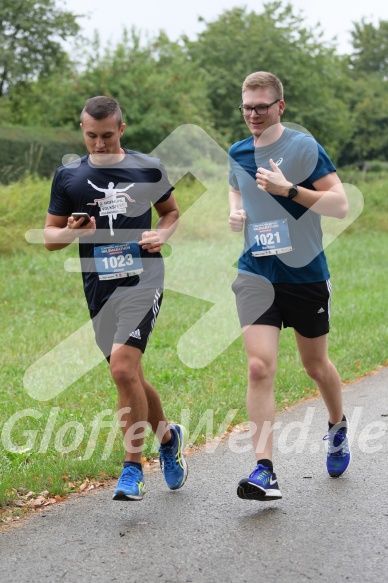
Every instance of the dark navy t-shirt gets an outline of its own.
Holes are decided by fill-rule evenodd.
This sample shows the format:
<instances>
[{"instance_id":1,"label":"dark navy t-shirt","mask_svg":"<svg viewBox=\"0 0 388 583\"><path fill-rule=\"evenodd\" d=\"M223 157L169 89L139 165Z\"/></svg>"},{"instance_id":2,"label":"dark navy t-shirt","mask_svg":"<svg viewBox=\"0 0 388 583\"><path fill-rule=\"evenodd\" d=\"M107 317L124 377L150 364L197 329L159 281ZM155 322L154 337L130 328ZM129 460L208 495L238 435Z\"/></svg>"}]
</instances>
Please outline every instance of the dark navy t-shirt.
<instances>
[{"instance_id":1,"label":"dark navy t-shirt","mask_svg":"<svg viewBox=\"0 0 388 583\"><path fill-rule=\"evenodd\" d=\"M144 249L140 251L144 269L143 273L118 279L100 280L96 268L94 253L96 246L107 245L140 240L143 232L151 229L152 214L151 205L168 200L174 188L168 180L166 172L160 160L135 151L125 149L126 154L123 160L113 165L104 167L93 165L87 154L77 161L58 168L53 179L48 213L58 216L69 216L74 212L85 212L96 218L97 232L91 237L84 237L79 240L79 251L85 295L90 310L98 310L118 287L136 286L141 287L163 287L163 259L160 253L150 253Z\"/></svg>"},{"instance_id":2,"label":"dark navy t-shirt","mask_svg":"<svg viewBox=\"0 0 388 583\"><path fill-rule=\"evenodd\" d=\"M238 263L239 272L257 274L265 277L272 283L312 283L326 280L330 276L322 244L321 216L287 197L270 194L258 188L255 175L258 167L263 167L272 171L269 160L273 159L288 181L314 191L313 182L329 173L334 172L335 168L325 151L312 136L285 127L281 136L277 141L267 146L254 147L253 136L234 144L229 150L230 162L230 185L241 193L243 207L247 214L244 237L244 249ZM253 256L251 251L252 245L252 225L261 226L265 223L286 223L289 234L291 251L271 255Z\"/></svg>"}]
</instances>

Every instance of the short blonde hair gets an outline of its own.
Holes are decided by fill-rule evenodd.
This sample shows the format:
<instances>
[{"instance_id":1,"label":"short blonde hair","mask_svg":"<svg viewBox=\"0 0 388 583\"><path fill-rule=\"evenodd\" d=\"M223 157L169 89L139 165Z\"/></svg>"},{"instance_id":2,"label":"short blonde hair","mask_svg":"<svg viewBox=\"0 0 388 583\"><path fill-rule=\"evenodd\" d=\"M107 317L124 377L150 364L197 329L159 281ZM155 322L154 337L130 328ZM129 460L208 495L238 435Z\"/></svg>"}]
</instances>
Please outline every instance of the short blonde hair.
<instances>
[{"instance_id":1,"label":"short blonde hair","mask_svg":"<svg viewBox=\"0 0 388 583\"><path fill-rule=\"evenodd\" d=\"M279 78L271 73L263 71L258 71L260 72L255 72L247 76L243 83L242 88L242 92L249 90L253 90L259 88L272 88L274 92L274 97L278 99L283 99L284 92L283 91L283 86Z\"/></svg>"}]
</instances>

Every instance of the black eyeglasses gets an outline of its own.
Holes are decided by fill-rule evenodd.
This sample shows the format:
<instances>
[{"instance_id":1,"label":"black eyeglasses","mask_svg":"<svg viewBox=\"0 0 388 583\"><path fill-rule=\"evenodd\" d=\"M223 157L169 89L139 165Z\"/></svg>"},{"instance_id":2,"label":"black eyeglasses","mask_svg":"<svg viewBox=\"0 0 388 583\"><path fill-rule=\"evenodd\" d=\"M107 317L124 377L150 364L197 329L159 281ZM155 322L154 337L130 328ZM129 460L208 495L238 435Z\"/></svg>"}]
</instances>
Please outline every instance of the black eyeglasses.
<instances>
[{"instance_id":1,"label":"black eyeglasses","mask_svg":"<svg viewBox=\"0 0 388 583\"><path fill-rule=\"evenodd\" d=\"M261 104L254 107L247 106L242 104L238 107L243 116L248 117L252 114L253 110L258 115L265 115L267 114L270 107L276 103L280 101L280 99L278 99L269 104Z\"/></svg>"}]
</instances>

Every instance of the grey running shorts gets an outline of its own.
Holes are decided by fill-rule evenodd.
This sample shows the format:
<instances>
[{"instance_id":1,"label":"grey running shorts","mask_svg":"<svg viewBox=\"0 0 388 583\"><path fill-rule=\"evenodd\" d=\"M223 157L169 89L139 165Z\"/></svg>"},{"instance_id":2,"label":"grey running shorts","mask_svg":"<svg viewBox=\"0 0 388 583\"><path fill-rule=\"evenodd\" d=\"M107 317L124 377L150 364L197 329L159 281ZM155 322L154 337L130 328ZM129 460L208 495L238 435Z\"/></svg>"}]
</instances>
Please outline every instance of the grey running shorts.
<instances>
[{"instance_id":1,"label":"grey running shorts","mask_svg":"<svg viewBox=\"0 0 388 583\"><path fill-rule=\"evenodd\" d=\"M90 315L92 319L97 344L109 362L113 344L124 344L138 348L144 353L159 312L163 296L163 288L147 288L137 289L133 287L119 287L103 305L100 310L90 310Z\"/></svg>"}]
</instances>

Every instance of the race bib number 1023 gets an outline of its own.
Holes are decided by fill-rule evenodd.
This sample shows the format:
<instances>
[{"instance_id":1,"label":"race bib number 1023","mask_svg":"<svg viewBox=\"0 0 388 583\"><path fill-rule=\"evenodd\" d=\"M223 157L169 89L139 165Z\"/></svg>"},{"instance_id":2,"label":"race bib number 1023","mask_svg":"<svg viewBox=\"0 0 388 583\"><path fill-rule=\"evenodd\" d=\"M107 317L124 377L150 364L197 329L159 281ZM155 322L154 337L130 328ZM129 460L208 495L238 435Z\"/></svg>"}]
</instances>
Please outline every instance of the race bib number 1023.
<instances>
[{"instance_id":1,"label":"race bib number 1023","mask_svg":"<svg viewBox=\"0 0 388 583\"><path fill-rule=\"evenodd\" d=\"M292 251L292 247L287 219L283 219L248 225L248 233L251 250L252 255L256 257L270 255L275 255L285 253Z\"/></svg>"},{"instance_id":2,"label":"race bib number 1023","mask_svg":"<svg viewBox=\"0 0 388 583\"><path fill-rule=\"evenodd\" d=\"M143 266L140 254L140 248L137 241L118 244L113 244L94 247L94 256L97 272L100 280L105 280L121 278L143 273Z\"/></svg>"}]
</instances>

